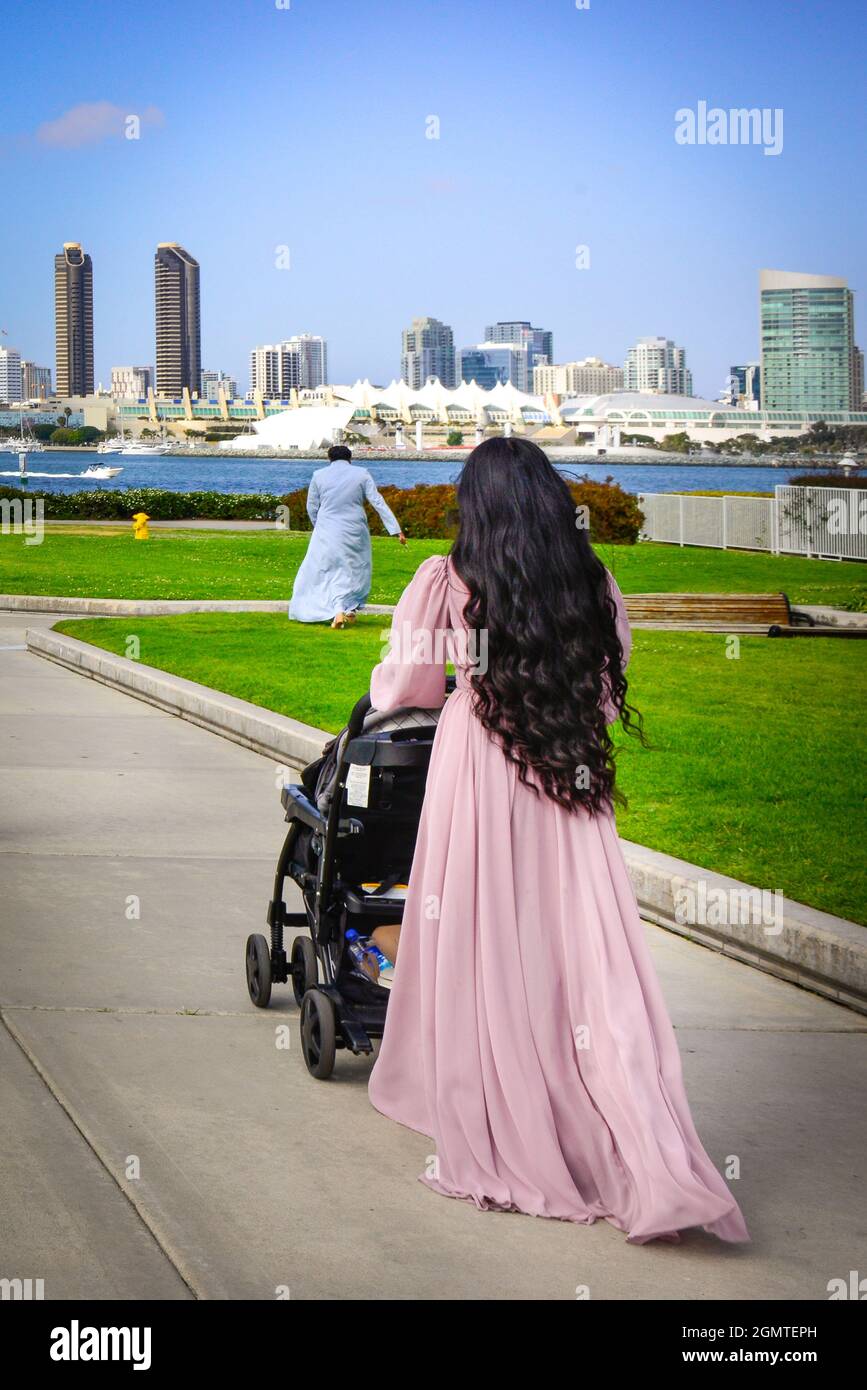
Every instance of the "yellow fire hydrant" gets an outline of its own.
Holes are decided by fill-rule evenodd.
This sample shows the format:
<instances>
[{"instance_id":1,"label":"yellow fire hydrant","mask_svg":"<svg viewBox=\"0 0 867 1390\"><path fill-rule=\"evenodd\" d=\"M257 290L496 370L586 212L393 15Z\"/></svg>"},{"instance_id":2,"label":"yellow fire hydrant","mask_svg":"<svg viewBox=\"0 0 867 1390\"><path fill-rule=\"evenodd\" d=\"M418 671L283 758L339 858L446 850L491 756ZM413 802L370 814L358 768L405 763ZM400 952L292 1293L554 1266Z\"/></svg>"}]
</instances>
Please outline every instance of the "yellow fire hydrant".
<instances>
[{"instance_id":1,"label":"yellow fire hydrant","mask_svg":"<svg viewBox=\"0 0 867 1390\"><path fill-rule=\"evenodd\" d=\"M149 539L148 521L150 519L147 513L139 512L133 515L132 520L135 540L145 540Z\"/></svg>"}]
</instances>

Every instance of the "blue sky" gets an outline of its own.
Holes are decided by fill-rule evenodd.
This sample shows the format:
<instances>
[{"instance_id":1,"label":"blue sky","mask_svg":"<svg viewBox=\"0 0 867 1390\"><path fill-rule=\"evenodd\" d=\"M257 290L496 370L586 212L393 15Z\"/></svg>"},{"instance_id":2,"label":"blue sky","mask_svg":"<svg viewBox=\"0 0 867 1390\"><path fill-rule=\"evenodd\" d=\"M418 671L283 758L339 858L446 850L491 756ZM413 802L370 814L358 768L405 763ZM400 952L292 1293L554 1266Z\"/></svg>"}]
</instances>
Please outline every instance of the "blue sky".
<instances>
[{"instance_id":1,"label":"blue sky","mask_svg":"<svg viewBox=\"0 0 867 1390\"><path fill-rule=\"evenodd\" d=\"M589 10L562 0L293 0L287 10L270 0L74 5L46 1L7 7L3 37L0 253L0 325L23 354L53 366L53 256L65 240L81 240L94 259L96 377L107 383L112 364L153 362L153 251L161 239L182 242L202 263L203 365L232 371L246 390L249 347L308 330L328 337L332 380L389 380L399 372L400 330L413 316L428 313L453 324L457 346L480 340L486 322L521 317L554 330L557 361L595 354L619 363L636 337L662 333L686 347L697 392L717 396L732 363L757 357L757 272L762 266L845 276L857 293L856 334L867 348L865 223L864 10L859 0L590 0ZM674 140L675 112L703 101L718 107L783 108L784 151L774 158L755 146L682 146ZM142 116L141 139L123 138L123 115ZM589 269L575 268L578 245L589 247ZM289 246L289 270L274 265L280 246ZM426 138L430 115L439 119L439 140Z\"/></svg>"}]
</instances>

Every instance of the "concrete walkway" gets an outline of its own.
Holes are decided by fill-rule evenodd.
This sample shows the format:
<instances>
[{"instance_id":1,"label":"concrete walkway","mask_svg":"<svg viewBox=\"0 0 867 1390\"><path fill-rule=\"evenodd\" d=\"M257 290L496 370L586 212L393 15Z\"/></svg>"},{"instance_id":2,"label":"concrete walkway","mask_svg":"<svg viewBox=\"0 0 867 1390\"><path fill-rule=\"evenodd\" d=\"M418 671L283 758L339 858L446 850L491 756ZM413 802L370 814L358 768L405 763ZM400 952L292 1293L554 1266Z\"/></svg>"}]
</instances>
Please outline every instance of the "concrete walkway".
<instances>
[{"instance_id":1,"label":"concrete walkway","mask_svg":"<svg viewBox=\"0 0 867 1390\"><path fill-rule=\"evenodd\" d=\"M283 827L271 761L25 652L24 627L52 620L31 614L0 615L0 873L0 1114L0 1277L44 1278L46 1297L273 1298L281 1285L295 1298L572 1299L577 1284L588 1284L593 1298L825 1299L828 1280L865 1266L857 1165L865 1140L863 1065L867 1021L852 1012L658 929L647 932L676 1027L695 1121L713 1160L741 1159L737 1191L755 1242L745 1250L725 1247L698 1231L678 1246L632 1247L605 1222L589 1228L493 1213L441 1198L417 1182L431 1143L380 1118L365 1099L369 1062L341 1055L334 1081L316 1084L303 1067L291 992L280 988L271 1011L253 1011L246 996L242 951L248 931L261 929Z\"/></svg>"}]
</instances>

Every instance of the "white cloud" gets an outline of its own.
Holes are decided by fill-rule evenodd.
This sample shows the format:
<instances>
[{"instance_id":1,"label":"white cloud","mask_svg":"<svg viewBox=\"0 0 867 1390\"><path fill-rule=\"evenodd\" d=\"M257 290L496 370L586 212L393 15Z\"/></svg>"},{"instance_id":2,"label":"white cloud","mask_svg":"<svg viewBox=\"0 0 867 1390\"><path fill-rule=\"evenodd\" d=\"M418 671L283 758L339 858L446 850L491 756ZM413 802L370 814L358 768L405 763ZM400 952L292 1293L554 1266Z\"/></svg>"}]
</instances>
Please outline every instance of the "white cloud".
<instances>
[{"instance_id":1,"label":"white cloud","mask_svg":"<svg viewBox=\"0 0 867 1390\"><path fill-rule=\"evenodd\" d=\"M43 123L36 131L36 139L40 144L57 148L73 149L100 142L112 138L123 138L128 118L133 115L138 117L142 125L160 125L164 123L164 115L157 107L149 106L141 111L132 105L126 109L106 101L77 104L55 120Z\"/></svg>"}]
</instances>

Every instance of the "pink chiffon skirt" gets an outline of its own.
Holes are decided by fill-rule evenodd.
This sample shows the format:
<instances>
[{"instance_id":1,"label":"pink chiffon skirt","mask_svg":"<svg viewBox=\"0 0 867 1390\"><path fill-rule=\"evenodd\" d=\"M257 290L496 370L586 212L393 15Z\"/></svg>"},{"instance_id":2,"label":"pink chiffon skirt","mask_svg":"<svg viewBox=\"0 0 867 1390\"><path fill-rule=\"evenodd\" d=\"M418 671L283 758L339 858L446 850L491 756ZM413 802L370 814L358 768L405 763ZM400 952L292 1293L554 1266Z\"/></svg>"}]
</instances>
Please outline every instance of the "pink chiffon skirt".
<instances>
[{"instance_id":1,"label":"pink chiffon skirt","mask_svg":"<svg viewBox=\"0 0 867 1390\"><path fill-rule=\"evenodd\" d=\"M728 1242L749 1240L741 1211L698 1139L685 1094L679 1051L653 967L612 815L571 814L519 782L518 774L472 712L470 695L459 689L444 709L431 764L385 1034L370 1082L370 1100L381 1113L432 1138L436 1157L422 1180L441 1193L493 1208L586 1223L605 1218L635 1242L676 1238L679 1230L700 1225Z\"/></svg>"}]
</instances>

